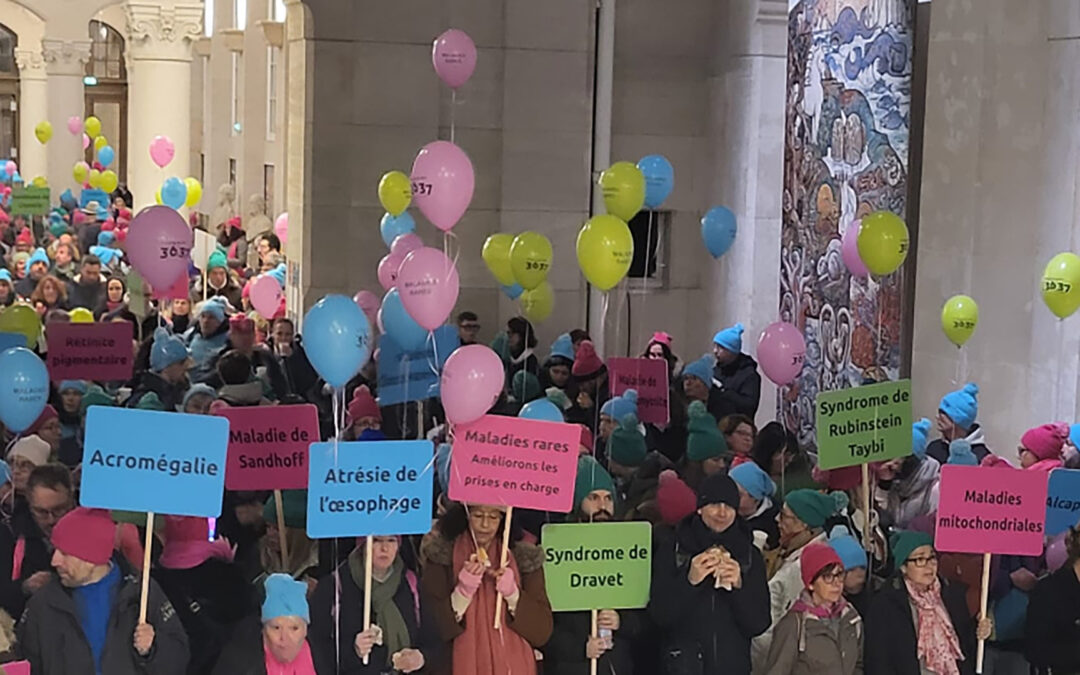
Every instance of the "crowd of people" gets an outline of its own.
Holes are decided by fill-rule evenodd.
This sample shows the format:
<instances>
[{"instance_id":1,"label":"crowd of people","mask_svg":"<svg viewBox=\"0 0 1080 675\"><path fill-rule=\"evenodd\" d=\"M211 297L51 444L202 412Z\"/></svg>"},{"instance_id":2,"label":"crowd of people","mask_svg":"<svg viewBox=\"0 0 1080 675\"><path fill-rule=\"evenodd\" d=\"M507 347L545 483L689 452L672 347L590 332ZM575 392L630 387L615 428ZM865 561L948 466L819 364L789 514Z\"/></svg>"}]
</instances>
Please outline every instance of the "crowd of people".
<instances>
[{"instance_id":1,"label":"crowd of people","mask_svg":"<svg viewBox=\"0 0 1080 675\"><path fill-rule=\"evenodd\" d=\"M986 673L1080 673L1080 531L1073 529L1042 557L993 556L990 579L991 612L980 613L981 556L938 552L933 538L942 465L957 464L1042 472L1079 463L1080 426L1046 423L1023 433L1015 461L990 451L979 424L978 387L973 383L943 395L935 415L913 425L911 455L873 465L869 514L859 467L822 472L797 436L775 420L758 428L761 376L738 323L713 335L711 351L684 363L666 332L653 333L639 356L665 361L669 379L669 424L640 422L636 391L614 394L605 361L584 329L568 330L544 351L527 319L512 317L489 344L505 363L505 389L490 413L514 416L532 400L549 399L581 433L573 506L569 514L514 510L498 505L456 503L446 494L452 449L438 398L379 406L377 363L369 363L346 385L346 428L336 428L331 389L318 377L284 308L268 319L251 310L246 289L259 272L284 276L281 243L263 219L220 218L213 230L219 244L204 272L192 268L189 297L149 302L131 290L123 243L132 217L130 196L120 190L110 205L61 203L46 217L29 220L0 213L5 269L0 270L0 307L24 302L37 310L44 331L86 309L96 320L132 322L135 370L130 382L59 381L43 414L23 433L5 433L7 452L0 474L0 661L27 659L34 675L452 673L456 675L586 674L595 658L600 674L949 675L974 673L978 640L987 640ZM99 405L210 415L223 407L316 404L323 436L359 441L424 438L432 442L438 506L426 536L373 536L367 561L365 540L313 540L306 535L306 492L285 490L279 506L268 492L226 491L220 519L164 516L145 559L145 515L103 511L78 505L86 410ZM599 610L594 631L589 612L553 612L545 590L543 524L562 522L600 523L635 519L652 524L651 585L646 608ZM465 310L456 317L459 344L476 343L483 330L479 314ZM140 579L151 577L145 620L140 615ZM501 561L504 531L509 533L509 557ZM365 599L365 567L370 565L373 582Z\"/></svg>"}]
</instances>

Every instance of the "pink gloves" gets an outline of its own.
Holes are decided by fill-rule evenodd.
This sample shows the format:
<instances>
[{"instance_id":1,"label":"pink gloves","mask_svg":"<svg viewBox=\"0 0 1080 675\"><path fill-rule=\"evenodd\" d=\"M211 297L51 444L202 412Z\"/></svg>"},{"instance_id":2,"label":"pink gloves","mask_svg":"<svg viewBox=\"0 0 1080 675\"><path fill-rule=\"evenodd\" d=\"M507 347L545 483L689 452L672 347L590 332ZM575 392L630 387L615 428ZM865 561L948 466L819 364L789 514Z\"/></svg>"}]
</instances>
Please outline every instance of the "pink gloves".
<instances>
[{"instance_id":1,"label":"pink gloves","mask_svg":"<svg viewBox=\"0 0 1080 675\"><path fill-rule=\"evenodd\" d=\"M455 589L461 595L466 598L472 598L478 589L482 581L482 575L475 575L470 573L463 567L458 576L458 583Z\"/></svg>"},{"instance_id":2,"label":"pink gloves","mask_svg":"<svg viewBox=\"0 0 1080 675\"><path fill-rule=\"evenodd\" d=\"M497 591L505 598L510 598L518 592L518 588L512 567L507 567L502 575L497 579L496 587Z\"/></svg>"}]
</instances>

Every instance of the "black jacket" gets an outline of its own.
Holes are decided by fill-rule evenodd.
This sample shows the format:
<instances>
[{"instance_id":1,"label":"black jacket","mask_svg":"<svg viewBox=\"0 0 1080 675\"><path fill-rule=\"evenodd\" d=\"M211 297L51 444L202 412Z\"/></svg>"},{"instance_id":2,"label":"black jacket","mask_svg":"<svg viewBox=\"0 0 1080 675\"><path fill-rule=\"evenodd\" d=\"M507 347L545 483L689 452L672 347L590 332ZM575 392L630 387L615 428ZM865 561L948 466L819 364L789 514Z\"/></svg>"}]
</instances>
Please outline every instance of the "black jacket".
<instances>
[{"instance_id":1,"label":"black jacket","mask_svg":"<svg viewBox=\"0 0 1080 675\"><path fill-rule=\"evenodd\" d=\"M969 434L965 437L970 443L972 452L975 456L977 461L981 463L984 458L991 453L983 440L984 437L981 428L978 424L974 424ZM927 448L927 455L936 459L943 465L947 463L949 456L949 444L942 438L937 438L930 442Z\"/></svg>"},{"instance_id":2,"label":"black jacket","mask_svg":"<svg viewBox=\"0 0 1080 675\"><path fill-rule=\"evenodd\" d=\"M215 675L267 675L262 633L262 625L258 616L252 616L240 623L237 627L228 643L224 648L213 670L201 671Z\"/></svg>"},{"instance_id":3,"label":"black jacket","mask_svg":"<svg viewBox=\"0 0 1080 675\"><path fill-rule=\"evenodd\" d=\"M868 675L920 675L920 666L917 654L917 635L908 593L902 577L895 574L881 589L871 596L869 614L865 623L864 672ZM960 675L973 675L975 671L976 645L976 625L973 617L969 615L965 597L967 586L941 578L941 595L959 641L959 645L965 658L958 663Z\"/></svg>"},{"instance_id":4,"label":"black jacket","mask_svg":"<svg viewBox=\"0 0 1080 675\"><path fill-rule=\"evenodd\" d=\"M554 612L554 629L550 639L544 648L544 675L590 675L590 662L586 657L586 642L591 632L591 612ZM642 628L642 610L618 610L621 628L613 633L613 647L604 653L597 661L597 675L633 675L635 666L632 649Z\"/></svg>"},{"instance_id":5,"label":"black jacket","mask_svg":"<svg viewBox=\"0 0 1080 675\"><path fill-rule=\"evenodd\" d=\"M719 410L714 412L711 405L709 410L719 419L724 416L736 413L745 415L753 419L759 407L761 379L756 361L748 355L740 354L731 364L715 366L713 375L714 379L714 388L719 389L718 397L720 401Z\"/></svg>"},{"instance_id":6,"label":"black jacket","mask_svg":"<svg viewBox=\"0 0 1080 675\"><path fill-rule=\"evenodd\" d=\"M69 284L68 293L68 304L72 307L84 307L89 309L93 309L100 305L106 296L106 289L105 284L101 282L94 284L90 284L84 285L76 281Z\"/></svg>"},{"instance_id":7,"label":"black jacket","mask_svg":"<svg viewBox=\"0 0 1080 675\"><path fill-rule=\"evenodd\" d=\"M728 675L748 675L751 671L751 639L766 631L770 624L770 601L763 558L751 541L747 526L740 518L721 535L710 535L696 512L685 518L674 528L660 526L654 529L652 583L648 610L661 632L663 672L724 673ZM691 585L687 576L691 558L715 544L723 545L742 566L742 586L731 591L715 588L710 578L695 586ZM699 662L701 670L693 668Z\"/></svg>"},{"instance_id":8,"label":"black jacket","mask_svg":"<svg viewBox=\"0 0 1080 675\"><path fill-rule=\"evenodd\" d=\"M21 615L28 599L22 589L23 583L36 572L52 570L51 563L52 549L27 510L21 510L13 515L8 527L0 527L0 607L17 621ZM16 550L21 548L21 556L18 575L14 574Z\"/></svg>"},{"instance_id":9,"label":"black jacket","mask_svg":"<svg viewBox=\"0 0 1080 675\"><path fill-rule=\"evenodd\" d=\"M1075 675L1080 673L1080 583L1072 565L1066 565L1051 575L1039 581L1029 596L1025 627L1026 645L1026 657L1035 666L1051 669L1055 675Z\"/></svg>"},{"instance_id":10,"label":"black jacket","mask_svg":"<svg viewBox=\"0 0 1080 675\"><path fill-rule=\"evenodd\" d=\"M123 405L128 408L136 408L143 397L150 393L156 394L163 406L164 410L169 412L176 411L181 404L187 389L186 383L181 385L173 385L162 378L159 374L149 371L145 371L138 377L138 382L131 395Z\"/></svg>"}]
</instances>

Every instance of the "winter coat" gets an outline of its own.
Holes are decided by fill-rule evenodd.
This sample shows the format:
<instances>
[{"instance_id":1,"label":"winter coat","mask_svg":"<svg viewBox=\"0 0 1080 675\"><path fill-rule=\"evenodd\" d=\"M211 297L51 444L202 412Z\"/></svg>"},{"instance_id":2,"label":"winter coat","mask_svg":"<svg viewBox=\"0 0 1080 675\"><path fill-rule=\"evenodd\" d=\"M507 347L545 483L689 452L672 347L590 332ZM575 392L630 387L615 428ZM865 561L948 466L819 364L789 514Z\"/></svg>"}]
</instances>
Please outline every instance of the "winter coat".
<instances>
[{"instance_id":1,"label":"winter coat","mask_svg":"<svg viewBox=\"0 0 1080 675\"><path fill-rule=\"evenodd\" d=\"M964 439L970 443L972 451L980 464L985 457L991 453L986 445L983 431L979 425L975 423L969 433ZM943 466L947 463L949 456L949 443L942 438L932 440L927 447L926 455L935 459Z\"/></svg>"},{"instance_id":2,"label":"winter coat","mask_svg":"<svg viewBox=\"0 0 1080 675\"><path fill-rule=\"evenodd\" d=\"M308 399L308 394L317 384L319 377L307 357L302 345L301 338L297 335L292 346L292 352L284 357L274 355L283 372L287 385L288 393ZM274 353L274 346L269 344L272 353Z\"/></svg>"},{"instance_id":3,"label":"winter coat","mask_svg":"<svg viewBox=\"0 0 1080 675\"><path fill-rule=\"evenodd\" d=\"M769 627L769 599L763 558L751 541L751 534L740 518L722 534L711 533L695 512L674 527L656 526L653 537L653 572L648 611L658 628L661 642L662 673L694 672L748 675L751 671L751 640ZM741 565L742 586L730 591L716 588L711 577L694 586L687 577L692 558L716 544L723 545Z\"/></svg>"},{"instance_id":4,"label":"winter coat","mask_svg":"<svg viewBox=\"0 0 1080 675\"><path fill-rule=\"evenodd\" d=\"M848 603L839 617L824 620L806 612L789 611L774 628L772 641L763 675L862 675L863 671L863 622L857 611Z\"/></svg>"},{"instance_id":5,"label":"winter coat","mask_svg":"<svg viewBox=\"0 0 1080 675\"><path fill-rule=\"evenodd\" d=\"M190 371L189 376L193 383L207 382L215 373L217 359L223 351L227 342L229 325L227 321L223 321L213 334L208 336L203 336L198 321L184 334L183 338L189 349L194 365Z\"/></svg>"},{"instance_id":6,"label":"winter coat","mask_svg":"<svg viewBox=\"0 0 1080 675\"><path fill-rule=\"evenodd\" d=\"M311 621L308 638L316 671L339 675L373 675L394 672L387 664L388 659L387 648L382 645L374 646L366 666L358 656L353 646L356 635L364 630L363 619L364 594L351 575L348 560L339 565L335 572L321 579L310 601ZM424 672L433 672L445 656L435 621L421 595L417 576L410 570L404 570L393 599L408 629L410 646L423 654L425 663ZM333 614L335 605L335 587L340 585L339 607L340 641Z\"/></svg>"},{"instance_id":7,"label":"winter coat","mask_svg":"<svg viewBox=\"0 0 1080 675\"><path fill-rule=\"evenodd\" d=\"M656 500L659 483L659 476L662 471L670 469L675 470L675 465L665 456L655 451L650 451L634 472L628 483L623 487L622 481L618 482L624 513L623 520L646 520L654 524L662 522Z\"/></svg>"},{"instance_id":8,"label":"winter coat","mask_svg":"<svg viewBox=\"0 0 1080 675\"><path fill-rule=\"evenodd\" d=\"M788 612L805 587L801 574L800 560L805 545L783 557L780 566L768 580L768 585L770 608L770 627L753 641L754 662L757 667L764 664L770 651L773 629ZM826 542L826 533L820 533L805 544Z\"/></svg>"},{"instance_id":9,"label":"winter coat","mask_svg":"<svg viewBox=\"0 0 1080 675\"><path fill-rule=\"evenodd\" d=\"M756 361L747 354L740 354L732 363L725 365L715 365L713 375L713 388L718 389L721 407L719 416L714 413L718 420L724 416L737 413L745 415L753 419L756 415L760 400L761 378Z\"/></svg>"},{"instance_id":10,"label":"winter coat","mask_svg":"<svg viewBox=\"0 0 1080 675\"><path fill-rule=\"evenodd\" d=\"M0 607L16 620L21 616L28 599L22 589L23 583L34 574L42 571L51 572L52 548L27 510L21 510L12 517L9 527L0 527Z\"/></svg>"},{"instance_id":11,"label":"winter coat","mask_svg":"<svg viewBox=\"0 0 1080 675\"><path fill-rule=\"evenodd\" d=\"M940 473L941 465L934 459L927 457L920 461L912 457L909 461L918 462L910 475L895 478L891 483L885 496L886 508L893 520L894 526L906 530L914 519L936 512L939 499Z\"/></svg>"},{"instance_id":12,"label":"winter coat","mask_svg":"<svg viewBox=\"0 0 1080 675\"><path fill-rule=\"evenodd\" d=\"M144 398L152 397L158 400L151 406L144 403L144 407L171 412L176 411L183 401L183 397L187 389L186 384L171 384L165 380L158 374L148 371L140 374L138 381L130 396L123 405L128 408L137 408Z\"/></svg>"},{"instance_id":13,"label":"winter coat","mask_svg":"<svg viewBox=\"0 0 1080 675\"><path fill-rule=\"evenodd\" d=\"M777 519L780 508L771 498L765 497L755 513L745 520L752 533L761 532L765 535L765 550L776 548L779 544L779 529Z\"/></svg>"},{"instance_id":14,"label":"winter coat","mask_svg":"<svg viewBox=\"0 0 1080 675\"><path fill-rule=\"evenodd\" d=\"M865 659L865 671L867 675L921 675L922 671L917 654L917 639L916 620L904 579L898 574L890 578L882 588L871 597L869 615L866 620ZM976 646L976 623L968 612L965 598L966 588L961 584L941 579L941 596L957 636L964 659L958 663L960 675L973 675L975 670Z\"/></svg>"},{"instance_id":15,"label":"winter coat","mask_svg":"<svg viewBox=\"0 0 1080 675\"><path fill-rule=\"evenodd\" d=\"M1026 618L1026 657L1032 665L1052 670L1055 675L1080 675L1080 591L1080 582L1072 565L1067 565L1038 582L1030 595Z\"/></svg>"},{"instance_id":16,"label":"winter coat","mask_svg":"<svg viewBox=\"0 0 1080 675\"><path fill-rule=\"evenodd\" d=\"M203 672L209 672L213 675L267 675L262 628L262 624L259 617L253 615L240 623L225 646L213 670Z\"/></svg>"},{"instance_id":17,"label":"winter coat","mask_svg":"<svg viewBox=\"0 0 1080 675\"><path fill-rule=\"evenodd\" d=\"M228 300L233 309L238 311L242 310L242 287L235 279L232 274L229 274L226 285L220 289L216 289L211 286L207 287L207 299L220 296ZM192 304L203 301L203 278L198 276L192 286L190 297Z\"/></svg>"},{"instance_id":18,"label":"winter coat","mask_svg":"<svg viewBox=\"0 0 1080 675\"><path fill-rule=\"evenodd\" d=\"M186 671L189 655L188 639L175 610L155 581L150 581L146 621L154 627L155 635L151 650L145 658L134 650L133 635L139 618L140 582L136 576L127 576L120 583L109 620L104 649L101 658L101 671L110 675L183 675ZM19 642L23 658L30 660L33 675L58 675L91 674L95 672L91 648L80 624L72 594L55 577L31 598L18 628Z\"/></svg>"},{"instance_id":19,"label":"winter coat","mask_svg":"<svg viewBox=\"0 0 1080 675\"><path fill-rule=\"evenodd\" d=\"M544 649L544 675L590 675L590 660L586 658L586 643L591 631L591 612L559 612L554 614L554 629L551 637ZM612 634L612 648L606 651L597 661L597 675L633 675L635 667L632 649L643 626L643 616L641 610L619 610L620 628Z\"/></svg>"},{"instance_id":20,"label":"winter coat","mask_svg":"<svg viewBox=\"0 0 1080 675\"><path fill-rule=\"evenodd\" d=\"M94 284L82 285L79 278L68 286L68 304L72 307L84 307L90 309L98 307L104 300L106 296L106 288L105 283L101 282Z\"/></svg>"}]
</instances>

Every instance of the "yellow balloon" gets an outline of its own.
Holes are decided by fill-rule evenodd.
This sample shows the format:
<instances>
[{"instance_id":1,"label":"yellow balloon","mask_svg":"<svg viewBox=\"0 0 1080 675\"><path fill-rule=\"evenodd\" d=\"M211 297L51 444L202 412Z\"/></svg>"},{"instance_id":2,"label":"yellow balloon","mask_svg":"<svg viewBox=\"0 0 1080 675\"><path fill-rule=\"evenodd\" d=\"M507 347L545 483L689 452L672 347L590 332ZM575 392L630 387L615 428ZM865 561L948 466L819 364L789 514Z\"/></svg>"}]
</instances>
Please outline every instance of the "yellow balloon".
<instances>
[{"instance_id":1,"label":"yellow balloon","mask_svg":"<svg viewBox=\"0 0 1080 675\"><path fill-rule=\"evenodd\" d=\"M955 295L946 301L943 308L941 318L943 330L949 340L958 347L963 346L973 334L977 326L979 315L978 305L972 298L966 295Z\"/></svg>"},{"instance_id":2,"label":"yellow balloon","mask_svg":"<svg viewBox=\"0 0 1080 675\"><path fill-rule=\"evenodd\" d=\"M507 286L514 284L515 280L510 261L510 251L514 238L511 234L498 233L489 236L485 241L482 250L482 257L486 265L500 285Z\"/></svg>"},{"instance_id":3,"label":"yellow balloon","mask_svg":"<svg viewBox=\"0 0 1080 675\"><path fill-rule=\"evenodd\" d=\"M96 169L91 169L88 174L87 181L92 188L101 189L101 172Z\"/></svg>"},{"instance_id":4,"label":"yellow balloon","mask_svg":"<svg viewBox=\"0 0 1080 675\"><path fill-rule=\"evenodd\" d=\"M97 138L101 133L101 121L95 116L88 116L84 122L84 131L92 138Z\"/></svg>"},{"instance_id":5,"label":"yellow balloon","mask_svg":"<svg viewBox=\"0 0 1080 675\"><path fill-rule=\"evenodd\" d=\"M108 193L114 192L118 185L118 176L113 170L105 170L101 175L99 179L100 189L101 189Z\"/></svg>"},{"instance_id":6,"label":"yellow balloon","mask_svg":"<svg viewBox=\"0 0 1080 675\"><path fill-rule=\"evenodd\" d=\"M378 194L380 202L387 212L396 217L406 210L410 204L412 197L411 184L409 178L402 171L391 171L383 175L378 185Z\"/></svg>"},{"instance_id":7,"label":"yellow balloon","mask_svg":"<svg viewBox=\"0 0 1080 675\"><path fill-rule=\"evenodd\" d=\"M39 175L34 177L31 182L34 187L43 188L49 187L47 181L45 177Z\"/></svg>"},{"instance_id":8,"label":"yellow balloon","mask_svg":"<svg viewBox=\"0 0 1080 675\"><path fill-rule=\"evenodd\" d=\"M90 169L88 164L84 161L77 161L73 167L73 176L76 182L81 185L87 181Z\"/></svg>"},{"instance_id":9,"label":"yellow balloon","mask_svg":"<svg viewBox=\"0 0 1080 675\"><path fill-rule=\"evenodd\" d=\"M201 200L202 192L202 186L200 182L193 177L188 177L183 180L187 189L187 194L185 202L185 206L189 207L194 207Z\"/></svg>"},{"instance_id":10,"label":"yellow balloon","mask_svg":"<svg viewBox=\"0 0 1080 675\"><path fill-rule=\"evenodd\" d=\"M884 276L890 274L900 267L907 257L909 246L909 234L905 222L892 212L878 211L863 217L857 239L857 249L860 257L870 272L878 276Z\"/></svg>"},{"instance_id":11,"label":"yellow balloon","mask_svg":"<svg viewBox=\"0 0 1080 675\"><path fill-rule=\"evenodd\" d=\"M546 236L531 231L527 231L514 238L510 250L510 264L514 280L526 291L536 289L545 281L552 262L553 255L551 243Z\"/></svg>"},{"instance_id":12,"label":"yellow balloon","mask_svg":"<svg viewBox=\"0 0 1080 675\"><path fill-rule=\"evenodd\" d=\"M41 327L41 320L33 308L24 304L14 304L0 312L0 332L15 333L23 335L26 339L26 346L31 349L36 348Z\"/></svg>"},{"instance_id":13,"label":"yellow balloon","mask_svg":"<svg viewBox=\"0 0 1080 675\"><path fill-rule=\"evenodd\" d=\"M550 283L544 281L534 289L523 292L520 298L522 314L531 322L538 323L543 321L550 316L554 305L554 295Z\"/></svg>"},{"instance_id":14,"label":"yellow balloon","mask_svg":"<svg viewBox=\"0 0 1080 675\"><path fill-rule=\"evenodd\" d=\"M645 194L645 181L644 176L640 169L631 162L617 162L601 173L599 183L602 190L605 207L608 213L628 222L639 212L644 204Z\"/></svg>"},{"instance_id":15,"label":"yellow balloon","mask_svg":"<svg viewBox=\"0 0 1080 675\"><path fill-rule=\"evenodd\" d=\"M53 129L51 123L45 120L38 123L35 127L34 132L37 139L43 145L47 143L51 138L53 134Z\"/></svg>"},{"instance_id":16,"label":"yellow balloon","mask_svg":"<svg viewBox=\"0 0 1080 675\"><path fill-rule=\"evenodd\" d=\"M155 193L155 202L158 206L163 204L161 197L161 189L159 185Z\"/></svg>"},{"instance_id":17,"label":"yellow balloon","mask_svg":"<svg viewBox=\"0 0 1080 675\"><path fill-rule=\"evenodd\" d=\"M1057 255L1046 265L1042 280L1042 296L1046 305L1058 318L1063 319L1073 314L1080 306L1080 257L1070 252L1064 252Z\"/></svg>"},{"instance_id":18,"label":"yellow balloon","mask_svg":"<svg viewBox=\"0 0 1080 675\"><path fill-rule=\"evenodd\" d=\"M629 270L633 258L634 244L632 235L626 223L612 215L598 215L589 220L580 231L576 243L576 249L579 265L589 283L603 291L609 290L619 283Z\"/></svg>"},{"instance_id":19,"label":"yellow balloon","mask_svg":"<svg viewBox=\"0 0 1080 675\"><path fill-rule=\"evenodd\" d=\"M107 140L104 136L97 136L93 141L95 153L100 151L104 147L109 144Z\"/></svg>"},{"instance_id":20,"label":"yellow balloon","mask_svg":"<svg viewBox=\"0 0 1080 675\"><path fill-rule=\"evenodd\" d=\"M69 314L70 322L72 323L81 324L94 323L94 318L93 313L88 309L83 307L79 307L74 309L70 310Z\"/></svg>"}]
</instances>

